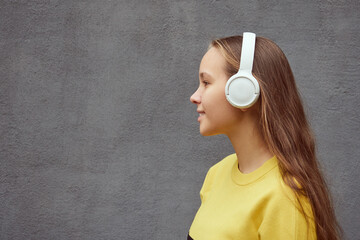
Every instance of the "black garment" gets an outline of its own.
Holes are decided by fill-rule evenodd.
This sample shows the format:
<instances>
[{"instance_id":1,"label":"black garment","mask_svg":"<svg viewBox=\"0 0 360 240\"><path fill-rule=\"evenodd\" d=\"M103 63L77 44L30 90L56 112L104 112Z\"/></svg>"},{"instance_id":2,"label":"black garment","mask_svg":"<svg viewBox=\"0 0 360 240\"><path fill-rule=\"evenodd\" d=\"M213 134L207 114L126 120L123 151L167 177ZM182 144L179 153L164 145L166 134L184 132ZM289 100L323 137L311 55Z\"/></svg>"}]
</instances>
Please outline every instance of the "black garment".
<instances>
[{"instance_id":1,"label":"black garment","mask_svg":"<svg viewBox=\"0 0 360 240\"><path fill-rule=\"evenodd\" d=\"M193 237L192 239L188 233L187 240L193 240Z\"/></svg>"}]
</instances>

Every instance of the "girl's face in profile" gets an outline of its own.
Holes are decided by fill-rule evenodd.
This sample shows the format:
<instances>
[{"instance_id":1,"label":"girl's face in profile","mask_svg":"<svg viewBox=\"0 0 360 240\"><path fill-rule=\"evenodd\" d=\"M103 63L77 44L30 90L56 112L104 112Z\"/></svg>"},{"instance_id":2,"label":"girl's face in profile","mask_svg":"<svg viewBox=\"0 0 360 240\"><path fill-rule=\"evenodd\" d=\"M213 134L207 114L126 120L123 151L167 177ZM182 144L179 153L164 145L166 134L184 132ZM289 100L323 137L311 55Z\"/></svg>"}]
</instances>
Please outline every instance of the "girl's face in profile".
<instances>
[{"instance_id":1,"label":"girl's face in profile","mask_svg":"<svg viewBox=\"0 0 360 240\"><path fill-rule=\"evenodd\" d=\"M198 120L200 124L200 132L203 136L207 136L219 134L224 134L228 135L240 122L242 114L241 110L234 107L226 100L225 91L225 86L228 79L229 78L224 71L225 67L225 59L221 54L217 48L211 47L203 57L199 69L199 86L195 93L190 98L191 102L197 105L197 112L199 112Z\"/></svg>"}]
</instances>

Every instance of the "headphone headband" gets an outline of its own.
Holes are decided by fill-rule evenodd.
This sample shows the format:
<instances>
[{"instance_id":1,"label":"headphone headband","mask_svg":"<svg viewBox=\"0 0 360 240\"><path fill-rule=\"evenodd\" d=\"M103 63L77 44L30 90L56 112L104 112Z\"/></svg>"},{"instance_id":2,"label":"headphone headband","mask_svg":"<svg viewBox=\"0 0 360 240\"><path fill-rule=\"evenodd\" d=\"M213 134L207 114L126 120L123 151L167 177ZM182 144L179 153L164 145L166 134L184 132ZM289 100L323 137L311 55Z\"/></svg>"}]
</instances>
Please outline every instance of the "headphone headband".
<instances>
[{"instance_id":1,"label":"headphone headband","mask_svg":"<svg viewBox=\"0 0 360 240\"><path fill-rule=\"evenodd\" d=\"M246 71L251 73L252 71L254 55L255 45L256 34L249 32L244 32L243 35L240 64L239 70Z\"/></svg>"}]
</instances>

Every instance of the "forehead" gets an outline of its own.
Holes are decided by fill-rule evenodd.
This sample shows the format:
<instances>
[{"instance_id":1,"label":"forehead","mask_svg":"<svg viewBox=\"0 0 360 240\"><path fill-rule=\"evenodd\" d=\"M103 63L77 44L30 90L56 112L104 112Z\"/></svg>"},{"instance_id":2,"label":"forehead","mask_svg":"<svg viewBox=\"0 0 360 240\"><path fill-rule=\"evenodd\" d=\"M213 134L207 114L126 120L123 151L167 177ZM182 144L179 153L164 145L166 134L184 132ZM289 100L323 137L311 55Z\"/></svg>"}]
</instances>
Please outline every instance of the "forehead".
<instances>
[{"instance_id":1,"label":"forehead","mask_svg":"<svg viewBox=\"0 0 360 240\"><path fill-rule=\"evenodd\" d=\"M215 75L219 76L225 74L225 59L222 55L219 50L213 47L206 52L201 61L199 69L199 73L203 72L207 72L213 75Z\"/></svg>"}]
</instances>

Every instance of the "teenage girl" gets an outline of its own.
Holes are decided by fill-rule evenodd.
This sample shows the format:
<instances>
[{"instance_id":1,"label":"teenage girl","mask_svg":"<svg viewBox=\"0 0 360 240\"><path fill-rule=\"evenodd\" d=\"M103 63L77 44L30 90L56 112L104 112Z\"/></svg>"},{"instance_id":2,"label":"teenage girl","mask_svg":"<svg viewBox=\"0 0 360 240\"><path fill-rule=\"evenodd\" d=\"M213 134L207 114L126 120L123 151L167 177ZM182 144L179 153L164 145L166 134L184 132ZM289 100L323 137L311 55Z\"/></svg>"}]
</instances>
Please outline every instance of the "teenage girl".
<instances>
[{"instance_id":1,"label":"teenage girl","mask_svg":"<svg viewBox=\"0 0 360 240\"><path fill-rule=\"evenodd\" d=\"M290 66L284 54L276 44L268 39L256 36L252 33L244 33L244 36L233 36L212 41L200 64L199 73L200 84L197 90L190 98L191 102L197 105L198 119L201 135L206 136L224 134L229 138L236 153L228 156L210 168L200 191L201 205L189 230L188 239L201 240L251 239L272 240L303 240L307 239L330 240L339 240L341 230L336 220L328 189L319 168L316 156L314 136L309 126Z\"/></svg>"}]
</instances>

